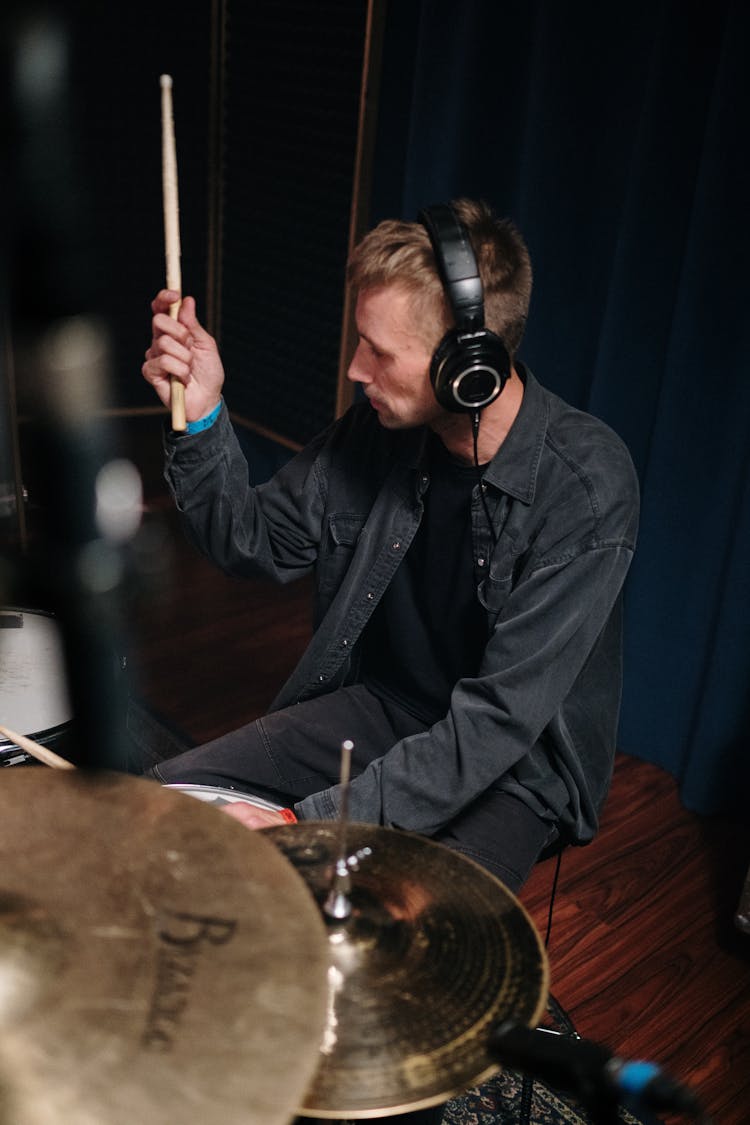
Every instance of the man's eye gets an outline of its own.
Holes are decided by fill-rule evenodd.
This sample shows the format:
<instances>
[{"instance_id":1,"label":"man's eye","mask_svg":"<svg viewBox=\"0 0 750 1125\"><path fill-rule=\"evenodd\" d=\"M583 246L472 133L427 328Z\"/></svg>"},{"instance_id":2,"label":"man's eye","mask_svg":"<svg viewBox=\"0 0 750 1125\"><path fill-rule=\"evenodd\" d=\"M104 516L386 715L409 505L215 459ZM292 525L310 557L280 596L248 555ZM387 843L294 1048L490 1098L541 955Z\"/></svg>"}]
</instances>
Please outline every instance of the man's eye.
<instances>
[{"instance_id":1,"label":"man's eye","mask_svg":"<svg viewBox=\"0 0 750 1125\"><path fill-rule=\"evenodd\" d=\"M379 361L386 358L386 353L380 349L367 338L360 336L358 338L359 344L365 346L372 357Z\"/></svg>"}]
</instances>

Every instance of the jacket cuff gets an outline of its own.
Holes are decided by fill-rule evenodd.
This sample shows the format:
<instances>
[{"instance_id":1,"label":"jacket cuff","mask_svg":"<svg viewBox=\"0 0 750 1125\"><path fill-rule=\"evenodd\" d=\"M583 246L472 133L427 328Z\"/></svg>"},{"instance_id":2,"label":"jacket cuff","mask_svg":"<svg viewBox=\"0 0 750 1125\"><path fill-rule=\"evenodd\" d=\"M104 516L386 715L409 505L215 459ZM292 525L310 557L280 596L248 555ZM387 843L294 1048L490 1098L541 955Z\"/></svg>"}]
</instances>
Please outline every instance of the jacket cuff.
<instances>
[{"instance_id":1,"label":"jacket cuff","mask_svg":"<svg viewBox=\"0 0 750 1125\"><path fill-rule=\"evenodd\" d=\"M338 810L333 797L334 789L327 789L311 795L293 805L294 809L300 820L332 820L338 818Z\"/></svg>"}]
</instances>

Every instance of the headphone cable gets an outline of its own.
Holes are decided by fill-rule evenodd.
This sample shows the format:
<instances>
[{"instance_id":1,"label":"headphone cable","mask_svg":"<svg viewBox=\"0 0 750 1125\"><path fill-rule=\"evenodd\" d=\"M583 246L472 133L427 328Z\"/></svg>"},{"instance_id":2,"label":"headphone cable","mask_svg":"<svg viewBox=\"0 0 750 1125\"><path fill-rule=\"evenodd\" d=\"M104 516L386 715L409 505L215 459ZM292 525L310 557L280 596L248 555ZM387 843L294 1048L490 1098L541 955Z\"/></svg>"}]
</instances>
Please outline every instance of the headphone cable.
<instances>
[{"instance_id":1,"label":"headphone cable","mask_svg":"<svg viewBox=\"0 0 750 1125\"><path fill-rule=\"evenodd\" d=\"M493 547L497 546L498 538L493 525L487 502L486 493L486 486L483 481L478 454L478 441L481 411L476 409L471 412L471 418L473 442L474 465L477 476L480 497L490 535L492 540Z\"/></svg>"}]
</instances>

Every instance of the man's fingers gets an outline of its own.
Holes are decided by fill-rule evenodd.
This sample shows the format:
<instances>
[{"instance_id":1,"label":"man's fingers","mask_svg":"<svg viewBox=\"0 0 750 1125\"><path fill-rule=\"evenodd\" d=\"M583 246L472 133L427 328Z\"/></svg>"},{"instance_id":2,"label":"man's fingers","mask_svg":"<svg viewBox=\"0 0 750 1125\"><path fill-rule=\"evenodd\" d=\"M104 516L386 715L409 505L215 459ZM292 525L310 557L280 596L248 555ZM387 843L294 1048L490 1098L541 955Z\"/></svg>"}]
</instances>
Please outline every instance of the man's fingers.
<instances>
[{"instance_id":1,"label":"man's fingers","mask_svg":"<svg viewBox=\"0 0 750 1125\"><path fill-rule=\"evenodd\" d=\"M164 289L158 293L151 303L151 309L153 313L160 313L167 312L170 306L180 299L180 293L174 290Z\"/></svg>"},{"instance_id":2,"label":"man's fingers","mask_svg":"<svg viewBox=\"0 0 750 1125\"><path fill-rule=\"evenodd\" d=\"M142 366L142 373L149 383L154 384L172 376L176 377L183 385L188 383L190 376L190 365L173 356L163 354L155 358L150 356Z\"/></svg>"},{"instance_id":3,"label":"man's fingers","mask_svg":"<svg viewBox=\"0 0 750 1125\"><path fill-rule=\"evenodd\" d=\"M284 823L284 819L279 812L239 802L221 806L221 811L244 824L247 828L259 829Z\"/></svg>"}]
</instances>

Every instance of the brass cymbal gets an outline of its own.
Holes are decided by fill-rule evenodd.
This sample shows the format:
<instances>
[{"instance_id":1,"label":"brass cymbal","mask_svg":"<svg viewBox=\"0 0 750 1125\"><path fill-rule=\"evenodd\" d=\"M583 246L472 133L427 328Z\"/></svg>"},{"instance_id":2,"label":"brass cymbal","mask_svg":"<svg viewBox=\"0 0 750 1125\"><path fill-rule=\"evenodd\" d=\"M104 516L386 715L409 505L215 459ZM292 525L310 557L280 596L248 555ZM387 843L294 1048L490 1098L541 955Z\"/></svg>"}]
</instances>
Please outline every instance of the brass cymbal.
<instances>
[{"instance_id":1,"label":"brass cymbal","mask_svg":"<svg viewBox=\"0 0 750 1125\"><path fill-rule=\"evenodd\" d=\"M549 981L548 964L542 942L523 906L500 881L461 854L415 834L358 824L349 825L347 840L351 886L348 898L353 913L343 922L328 922L328 1011L317 1071L298 1112L300 1116L338 1119L381 1117L436 1105L483 1080L499 1068L487 1049L488 1034L496 1022L509 1017L533 1027L545 1009ZM310 822L264 830L305 879L322 909L331 885L331 871L337 857L338 828L335 824Z\"/></svg>"},{"instance_id":2,"label":"brass cymbal","mask_svg":"<svg viewBox=\"0 0 750 1125\"><path fill-rule=\"evenodd\" d=\"M18 768L4 770L0 779L0 1121L21 1125L118 1125L222 1122L228 1125L283 1125L291 1120L316 1067L325 1020L327 943L321 915L303 880L268 839L199 801L141 778Z\"/></svg>"}]
</instances>

